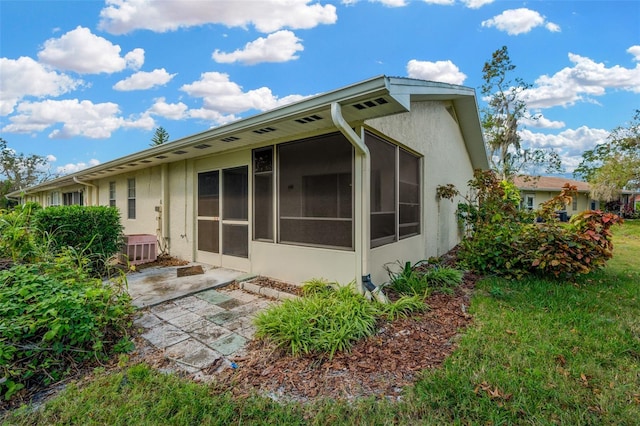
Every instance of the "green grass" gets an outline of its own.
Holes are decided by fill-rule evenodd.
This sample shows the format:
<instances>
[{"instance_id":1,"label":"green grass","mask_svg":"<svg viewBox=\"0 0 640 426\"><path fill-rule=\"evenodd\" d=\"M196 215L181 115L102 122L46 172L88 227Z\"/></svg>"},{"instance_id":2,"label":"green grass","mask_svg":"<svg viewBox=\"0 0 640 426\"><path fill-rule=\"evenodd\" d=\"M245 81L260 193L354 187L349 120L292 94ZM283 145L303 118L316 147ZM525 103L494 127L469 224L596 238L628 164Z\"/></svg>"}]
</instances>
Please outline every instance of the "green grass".
<instances>
[{"instance_id":1,"label":"green grass","mask_svg":"<svg viewBox=\"0 0 640 426\"><path fill-rule=\"evenodd\" d=\"M614 257L605 269L571 282L534 279L511 281L492 278L480 282L470 308L475 321L458 342L459 347L440 369L424 372L415 386L408 388L402 402L373 401L345 402L323 401L311 404L278 404L267 398L253 397L235 397L214 385L197 384L139 365L117 373L99 374L84 387L73 386L35 413L24 410L15 413L6 420L7 424L96 424L131 425L162 424L177 425L200 424L316 424L375 425L398 424L507 424L634 425L640 417L640 221L627 221L623 226L614 228Z\"/></svg>"}]
</instances>

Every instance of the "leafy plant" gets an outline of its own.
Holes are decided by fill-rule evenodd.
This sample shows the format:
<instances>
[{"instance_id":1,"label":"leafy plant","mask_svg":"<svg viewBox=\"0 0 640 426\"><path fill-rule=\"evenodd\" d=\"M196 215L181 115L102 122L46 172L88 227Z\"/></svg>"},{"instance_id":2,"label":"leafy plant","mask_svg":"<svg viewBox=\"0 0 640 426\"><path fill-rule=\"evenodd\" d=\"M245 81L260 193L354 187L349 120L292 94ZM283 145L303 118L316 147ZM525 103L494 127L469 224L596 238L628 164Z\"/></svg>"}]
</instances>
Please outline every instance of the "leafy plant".
<instances>
[{"instance_id":1,"label":"leafy plant","mask_svg":"<svg viewBox=\"0 0 640 426\"><path fill-rule=\"evenodd\" d=\"M133 309L130 303L130 298L124 290L125 279L108 282L95 278L90 278L85 269L61 255L53 260L34 264L17 264L8 270L0 271L0 342L0 393L8 398L23 386L33 384L37 385L53 383L66 375L80 363L92 359L105 359L111 346L117 341L125 330Z\"/></svg>"},{"instance_id":2,"label":"leafy plant","mask_svg":"<svg viewBox=\"0 0 640 426\"><path fill-rule=\"evenodd\" d=\"M384 316L389 320L393 320L405 317L414 312L422 312L428 310L428 306L424 301L424 297L418 294L410 296L403 296L392 303L380 304L379 308L383 316Z\"/></svg>"},{"instance_id":3,"label":"leafy plant","mask_svg":"<svg viewBox=\"0 0 640 426\"><path fill-rule=\"evenodd\" d=\"M460 285L462 282L464 274L463 271L445 266L435 266L423 270L424 277L431 288L436 288L443 292L452 292L452 289Z\"/></svg>"},{"instance_id":4,"label":"leafy plant","mask_svg":"<svg viewBox=\"0 0 640 426\"><path fill-rule=\"evenodd\" d=\"M34 214L42 208L36 203L26 203L26 204L18 206L12 210L0 212L0 239L0 257L9 258L15 261L28 261L34 259L38 245L37 236L31 226L31 222Z\"/></svg>"},{"instance_id":5,"label":"leafy plant","mask_svg":"<svg viewBox=\"0 0 640 426\"><path fill-rule=\"evenodd\" d=\"M313 292L302 298L289 300L260 313L255 317L256 331L256 338L268 338L278 346L284 348L294 355L306 354L314 352L327 353L330 358L338 351L348 350L354 342L373 333L375 328L377 310L375 305L369 302L362 296L353 292L349 286Z\"/></svg>"},{"instance_id":6,"label":"leafy plant","mask_svg":"<svg viewBox=\"0 0 640 426\"><path fill-rule=\"evenodd\" d=\"M50 235L52 250L57 252L70 247L90 259L90 268L96 274L103 273L108 260L120 251L123 243L123 228L120 222L119 210L104 206L54 206L37 212L35 216L34 226L42 232Z\"/></svg>"},{"instance_id":7,"label":"leafy plant","mask_svg":"<svg viewBox=\"0 0 640 426\"><path fill-rule=\"evenodd\" d=\"M388 287L402 295L421 295L425 297L429 290L429 286L424 274L420 272L418 268L422 262L418 262L412 265L411 262L405 262L400 271L396 272L392 271L388 266L387 268L390 278L390 282ZM398 264L402 265L399 261Z\"/></svg>"}]
</instances>

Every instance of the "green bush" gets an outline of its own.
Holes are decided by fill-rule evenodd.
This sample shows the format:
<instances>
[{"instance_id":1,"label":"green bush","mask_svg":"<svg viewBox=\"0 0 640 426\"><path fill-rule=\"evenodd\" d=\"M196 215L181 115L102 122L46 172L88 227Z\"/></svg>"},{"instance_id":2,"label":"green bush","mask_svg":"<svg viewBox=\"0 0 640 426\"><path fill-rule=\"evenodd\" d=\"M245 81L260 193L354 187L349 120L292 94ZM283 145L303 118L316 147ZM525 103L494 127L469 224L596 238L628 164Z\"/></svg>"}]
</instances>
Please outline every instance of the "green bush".
<instances>
[{"instance_id":1,"label":"green bush","mask_svg":"<svg viewBox=\"0 0 640 426\"><path fill-rule=\"evenodd\" d=\"M567 183L559 195L545 202L535 213L539 223L534 223L532 215L518 210L514 197L509 196L508 186L499 181L492 171L477 171L468 185L475 196L459 206L459 214L467 233L460 246L459 257L462 263L471 269L484 274L495 274L510 278L520 278L528 274L551 274L557 277L588 273L604 264L612 255L610 226L622 221L617 216L597 211L588 211L574 215L569 225L559 223L555 211L564 209L575 195L576 188ZM445 195L453 193L450 189Z\"/></svg>"},{"instance_id":2,"label":"green bush","mask_svg":"<svg viewBox=\"0 0 640 426\"><path fill-rule=\"evenodd\" d=\"M413 265L409 262L406 262L399 272L395 272L388 268L387 268L390 278L389 288L401 295L415 295L417 294L426 297L429 290L429 286L426 277L418 269L422 262L419 262Z\"/></svg>"},{"instance_id":3,"label":"green bush","mask_svg":"<svg viewBox=\"0 0 640 426\"><path fill-rule=\"evenodd\" d=\"M14 261L28 261L32 260L36 257L37 249L37 235L35 235L31 226L31 222L34 214L42 208L36 203L28 203L15 207L13 210L0 212L0 258L8 258Z\"/></svg>"},{"instance_id":4,"label":"green bush","mask_svg":"<svg viewBox=\"0 0 640 426\"><path fill-rule=\"evenodd\" d=\"M303 298L287 300L280 305L271 308L258 314L255 320L257 338L268 338L278 346L286 349L293 355L307 354L312 352L327 353L331 358L336 352L349 349L354 341L374 333L378 312L375 305L356 293L348 286L315 291Z\"/></svg>"},{"instance_id":5,"label":"green bush","mask_svg":"<svg viewBox=\"0 0 640 426\"><path fill-rule=\"evenodd\" d=\"M49 236L51 240L51 247L53 251L57 252L67 247L71 247L83 255L91 258L91 269L98 273L102 272L108 260L120 251L123 243L123 228L120 222L120 215L118 210L110 207L102 206L77 206L55 206L44 209L37 212L34 219L34 226L41 232Z\"/></svg>"},{"instance_id":6,"label":"green bush","mask_svg":"<svg viewBox=\"0 0 640 426\"><path fill-rule=\"evenodd\" d=\"M8 398L22 387L32 385L38 386L56 382L66 375L80 363L92 359L105 359L109 348L120 339L133 311L128 294L124 290L124 277L121 281L104 282L96 278L90 278L82 267L69 263L67 256L60 256L53 262L45 262L34 264L17 264L8 270L0 271L0 350L0 394Z\"/></svg>"}]
</instances>

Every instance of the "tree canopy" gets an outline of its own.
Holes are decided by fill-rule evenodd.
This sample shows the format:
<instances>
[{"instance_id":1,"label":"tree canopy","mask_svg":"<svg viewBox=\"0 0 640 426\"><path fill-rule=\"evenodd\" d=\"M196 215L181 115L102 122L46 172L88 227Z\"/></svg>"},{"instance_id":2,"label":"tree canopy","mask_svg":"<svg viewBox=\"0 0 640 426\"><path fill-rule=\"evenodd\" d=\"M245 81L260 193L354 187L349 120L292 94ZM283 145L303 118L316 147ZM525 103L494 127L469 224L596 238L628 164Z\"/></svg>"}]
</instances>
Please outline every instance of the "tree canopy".
<instances>
[{"instance_id":1,"label":"tree canopy","mask_svg":"<svg viewBox=\"0 0 640 426\"><path fill-rule=\"evenodd\" d=\"M632 190L640 190L640 110L636 110L632 120L626 125L619 126L612 131L606 141L583 153L582 160L574 172L574 176L587 180L591 184L592 197L605 201L610 201L617 198L623 189Z\"/></svg>"},{"instance_id":2,"label":"tree canopy","mask_svg":"<svg viewBox=\"0 0 640 426\"><path fill-rule=\"evenodd\" d=\"M511 61L507 47L503 46L492 54L491 60L485 63L483 69L483 78L484 82L481 89L483 96L488 99L487 107L483 109L482 124L490 157L490 162L493 169L502 179L511 181L517 174L544 166L549 173L561 170L561 162L557 153L551 150L533 149L524 149L521 145L521 138L518 131L523 119L528 116L524 93L531 85L517 77L512 79L509 75L517 68Z\"/></svg>"},{"instance_id":3,"label":"tree canopy","mask_svg":"<svg viewBox=\"0 0 640 426\"><path fill-rule=\"evenodd\" d=\"M150 146L154 147L155 146L161 145L169 141L169 133L161 126L156 129L153 137L152 137Z\"/></svg>"},{"instance_id":4,"label":"tree canopy","mask_svg":"<svg viewBox=\"0 0 640 426\"><path fill-rule=\"evenodd\" d=\"M14 150L8 147L7 143L4 139L0 138L0 208L5 208L9 206L9 203L5 196L11 192L44 182L44 181L53 178L48 168L47 158L34 154L28 155L18 153Z\"/></svg>"}]
</instances>

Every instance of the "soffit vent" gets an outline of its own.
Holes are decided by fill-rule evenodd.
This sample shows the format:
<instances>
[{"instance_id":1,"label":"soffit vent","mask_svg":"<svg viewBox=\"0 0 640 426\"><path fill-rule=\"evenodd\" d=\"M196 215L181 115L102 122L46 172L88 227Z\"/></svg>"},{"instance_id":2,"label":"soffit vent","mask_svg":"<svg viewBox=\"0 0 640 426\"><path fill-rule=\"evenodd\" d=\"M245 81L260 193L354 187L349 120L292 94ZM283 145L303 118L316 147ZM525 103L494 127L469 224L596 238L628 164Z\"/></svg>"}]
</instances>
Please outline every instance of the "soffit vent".
<instances>
[{"instance_id":1,"label":"soffit vent","mask_svg":"<svg viewBox=\"0 0 640 426\"><path fill-rule=\"evenodd\" d=\"M132 167L137 165L137 163L131 163L127 165L130 167Z\"/></svg>"},{"instance_id":2,"label":"soffit vent","mask_svg":"<svg viewBox=\"0 0 640 426\"><path fill-rule=\"evenodd\" d=\"M144 163L150 163L153 161L149 160L142 160L139 162Z\"/></svg>"},{"instance_id":3,"label":"soffit vent","mask_svg":"<svg viewBox=\"0 0 640 426\"><path fill-rule=\"evenodd\" d=\"M388 103L388 101L384 98L378 98L374 100L371 100L356 104L353 105L353 107L359 110L362 110L379 106L379 105L383 105Z\"/></svg>"},{"instance_id":4,"label":"soffit vent","mask_svg":"<svg viewBox=\"0 0 640 426\"><path fill-rule=\"evenodd\" d=\"M160 159L165 159L169 157L165 155L158 155L160 156L156 156L155 158Z\"/></svg>"},{"instance_id":5,"label":"soffit vent","mask_svg":"<svg viewBox=\"0 0 640 426\"><path fill-rule=\"evenodd\" d=\"M185 154L189 151L181 150L176 150L178 151L174 151L173 153L179 155Z\"/></svg>"},{"instance_id":6,"label":"soffit vent","mask_svg":"<svg viewBox=\"0 0 640 426\"><path fill-rule=\"evenodd\" d=\"M232 142L236 141L240 139L239 137L231 136L221 139L222 142Z\"/></svg>"},{"instance_id":7,"label":"soffit vent","mask_svg":"<svg viewBox=\"0 0 640 426\"><path fill-rule=\"evenodd\" d=\"M322 119L324 118L318 115L312 115L310 116L294 120L296 121L296 122L301 124L305 124L317 121Z\"/></svg>"},{"instance_id":8,"label":"soffit vent","mask_svg":"<svg viewBox=\"0 0 640 426\"><path fill-rule=\"evenodd\" d=\"M205 149L211 147L211 145L203 143L204 144L195 145L194 148L199 149Z\"/></svg>"},{"instance_id":9,"label":"soffit vent","mask_svg":"<svg viewBox=\"0 0 640 426\"><path fill-rule=\"evenodd\" d=\"M256 130L252 131L257 134L263 134L273 132L278 130L272 127L266 127Z\"/></svg>"},{"instance_id":10,"label":"soffit vent","mask_svg":"<svg viewBox=\"0 0 640 426\"><path fill-rule=\"evenodd\" d=\"M115 168L117 169L121 169L119 170L124 169L126 168L123 166L119 166L117 167Z\"/></svg>"}]
</instances>

